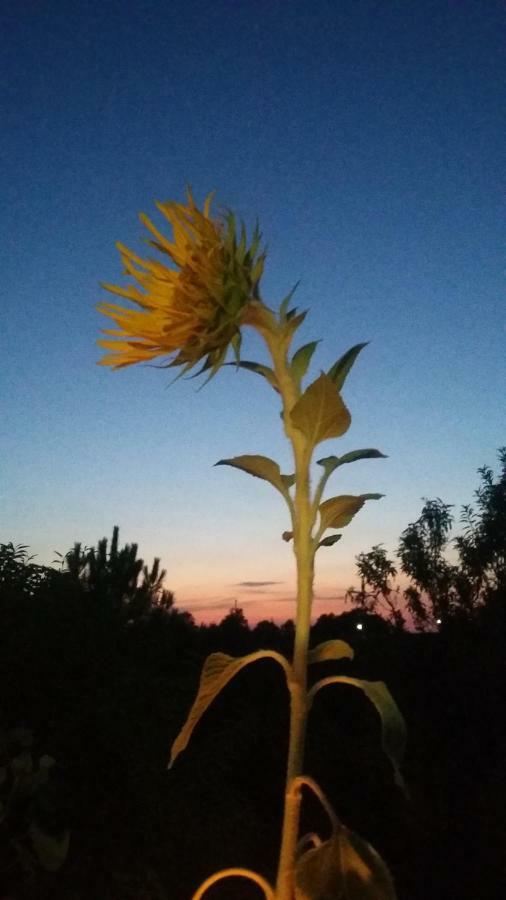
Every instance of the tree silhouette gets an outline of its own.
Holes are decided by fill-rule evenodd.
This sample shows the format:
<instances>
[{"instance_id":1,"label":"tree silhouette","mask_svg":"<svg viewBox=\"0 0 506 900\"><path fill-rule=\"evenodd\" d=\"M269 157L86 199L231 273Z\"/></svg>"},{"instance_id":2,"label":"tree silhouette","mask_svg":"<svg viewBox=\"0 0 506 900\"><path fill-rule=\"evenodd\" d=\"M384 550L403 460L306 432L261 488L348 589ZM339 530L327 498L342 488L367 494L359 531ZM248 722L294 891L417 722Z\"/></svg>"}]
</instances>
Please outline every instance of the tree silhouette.
<instances>
[{"instance_id":1,"label":"tree silhouette","mask_svg":"<svg viewBox=\"0 0 506 900\"><path fill-rule=\"evenodd\" d=\"M486 603L500 596L504 598L506 591L506 447L499 450L501 470L498 480L494 483L493 472L489 467L485 466L478 470L482 481L481 485L475 493L477 509L467 505L463 507L461 518L464 533L455 539L455 543L458 550L462 568L472 587L474 597L482 600Z\"/></svg>"},{"instance_id":2,"label":"tree silhouette","mask_svg":"<svg viewBox=\"0 0 506 900\"><path fill-rule=\"evenodd\" d=\"M33 596L43 586L49 582L53 574L53 570L48 567L32 563L34 556L28 556L28 547L22 544L16 545L10 543L0 543L0 587L3 591L16 590L28 596Z\"/></svg>"},{"instance_id":3,"label":"tree silhouette","mask_svg":"<svg viewBox=\"0 0 506 900\"><path fill-rule=\"evenodd\" d=\"M173 605L174 598L172 593L163 589L163 582L167 572L160 569L160 558L155 558L150 570L142 559L137 557L138 545L135 543L119 548L119 526L114 526L108 552L108 539L104 537L98 543L96 548L83 548L79 541L62 559L62 570L78 580L84 590L100 602L107 609L125 614L127 618L134 619L148 612L151 607L159 604L167 610Z\"/></svg>"},{"instance_id":4,"label":"tree silhouette","mask_svg":"<svg viewBox=\"0 0 506 900\"><path fill-rule=\"evenodd\" d=\"M450 536L454 520L452 505L444 503L441 499L425 500L420 516L403 531L398 548L400 571L410 578L411 583L402 593L403 600L413 619L415 626L421 629L452 620L471 621L480 616L499 618L506 626L506 448L501 448L498 455L502 467L496 481L491 468L485 466L479 469L481 484L475 492L476 508L464 505L460 517L463 533L451 540ZM400 606L400 589L392 584L398 571L381 545L375 545L370 551L361 553L356 558L360 589L350 588L345 596L354 604L370 612L383 612L392 623L402 627L404 619ZM451 564L445 556L452 544L457 552L457 561Z\"/></svg>"},{"instance_id":5,"label":"tree silhouette","mask_svg":"<svg viewBox=\"0 0 506 900\"><path fill-rule=\"evenodd\" d=\"M397 571L392 561L388 559L385 549L380 545L374 545L370 551L361 553L356 557L357 569L361 582L360 590L349 588L346 594L346 598L356 605L371 613L385 612L388 619L394 626L402 628L405 624L405 620L399 605L399 587L395 588L391 583L391 579L396 577Z\"/></svg>"},{"instance_id":6,"label":"tree silhouette","mask_svg":"<svg viewBox=\"0 0 506 900\"><path fill-rule=\"evenodd\" d=\"M225 645L231 648L234 655L238 655L245 652L249 649L251 638L248 623L242 608L234 605L219 624L218 629L220 636Z\"/></svg>"},{"instance_id":7,"label":"tree silhouette","mask_svg":"<svg viewBox=\"0 0 506 900\"><path fill-rule=\"evenodd\" d=\"M254 646L260 648L279 650L281 649L281 636L280 629L276 626L272 620L262 620L257 623L252 632Z\"/></svg>"},{"instance_id":8,"label":"tree silhouette","mask_svg":"<svg viewBox=\"0 0 506 900\"><path fill-rule=\"evenodd\" d=\"M439 499L433 500L425 500L420 516L416 522L409 524L402 534L399 543L398 553L401 563L401 570L410 577L413 583L405 593L407 606L416 622L422 625L431 620L447 619L458 604L454 586L456 572L454 567L447 562L444 555L448 545L449 535L453 522L453 517L450 511L452 506Z\"/></svg>"}]
</instances>

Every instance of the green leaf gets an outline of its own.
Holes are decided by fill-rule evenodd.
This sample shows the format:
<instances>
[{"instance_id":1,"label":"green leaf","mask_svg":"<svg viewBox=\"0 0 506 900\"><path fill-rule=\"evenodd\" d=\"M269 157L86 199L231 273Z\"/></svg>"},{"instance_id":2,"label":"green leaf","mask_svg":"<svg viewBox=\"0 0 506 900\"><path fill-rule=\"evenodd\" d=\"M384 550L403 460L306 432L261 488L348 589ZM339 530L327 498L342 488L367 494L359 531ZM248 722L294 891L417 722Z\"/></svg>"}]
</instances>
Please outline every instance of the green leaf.
<instances>
[{"instance_id":1,"label":"green leaf","mask_svg":"<svg viewBox=\"0 0 506 900\"><path fill-rule=\"evenodd\" d=\"M367 346L369 342L365 342L354 346L347 351L331 368L328 373L329 376L337 388L341 390L345 382L347 376L361 350Z\"/></svg>"},{"instance_id":2,"label":"green leaf","mask_svg":"<svg viewBox=\"0 0 506 900\"><path fill-rule=\"evenodd\" d=\"M284 669L288 683L291 670L291 666L283 656L275 651L261 650L243 657L235 658L223 653L213 653L206 660L202 671L197 695L184 725L172 746L168 768L172 767L177 756L186 748L194 729L204 713L218 694L226 685L243 667L261 658L272 658L279 662Z\"/></svg>"},{"instance_id":3,"label":"green leaf","mask_svg":"<svg viewBox=\"0 0 506 900\"><path fill-rule=\"evenodd\" d=\"M288 489L295 481L295 475L286 476L281 474L279 465L269 458L259 455L243 455L229 459L219 460L215 465L228 465L242 470L254 476L267 481L275 487L285 496Z\"/></svg>"},{"instance_id":4,"label":"green leaf","mask_svg":"<svg viewBox=\"0 0 506 900\"><path fill-rule=\"evenodd\" d=\"M322 680L313 686L309 692L309 701L310 706L315 695L321 688L334 684L347 684L359 688L374 706L380 716L382 732L382 746L384 751L389 758L394 768L394 779L399 786L404 788L404 782L400 769L404 756L406 744L406 726L402 715L385 683L381 681L368 681L346 676L331 676Z\"/></svg>"},{"instance_id":5,"label":"green leaf","mask_svg":"<svg viewBox=\"0 0 506 900\"><path fill-rule=\"evenodd\" d=\"M324 468L327 479L333 471L340 465L340 457L333 455L321 459L316 461L318 465L322 466Z\"/></svg>"},{"instance_id":6,"label":"green leaf","mask_svg":"<svg viewBox=\"0 0 506 900\"><path fill-rule=\"evenodd\" d=\"M29 827L29 835L35 853L39 862L46 871L54 872L61 868L67 856L68 852L70 835L68 830L64 830L62 834L58 835L49 834L32 821Z\"/></svg>"},{"instance_id":7,"label":"green leaf","mask_svg":"<svg viewBox=\"0 0 506 900\"><path fill-rule=\"evenodd\" d=\"M312 447L324 440L343 435L348 429L351 423L351 417L349 412L330 378L323 373L314 382L307 387L290 412L291 423L304 434Z\"/></svg>"},{"instance_id":8,"label":"green leaf","mask_svg":"<svg viewBox=\"0 0 506 900\"><path fill-rule=\"evenodd\" d=\"M391 876L384 862L371 845L343 826L341 826L331 839L303 854L297 862L295 872L295 900L397 900Z\"/></svg>"},{"instance_id":9,"label":"green leaf","mask_svg":"<svg viewBox=\"0 0 506 900\"><path fill-rule=\"evenodd\" d=\"M240 362L240 352L242 341L242 335L240 331L237 331L233 336L230 343L234 353L235 362L237 366Z\"/></svg>"},{"instance_id":10,"label":"green leaf","mask_svg":"<svg viewBox=\"0 0 506 900\"><path fill-rule=\"evenodd\" d=\"M328 528L342 528L349 524L353 517L362 507L367 500L374 499L379 499L385 495L374 493L369 493L356 496L352 495L342 495L331 498L325 501L319 506L320 520L320 526L323 532Z\"/></svg>"},{"instance_id":11,"label":"green leaf","mask_svg":"<svg viewBox=\"0 0 506 900\"><path fill-rule=\"evenodd\" d=\"M288 307L295 293L300 282L298 280L295 285L283 300L280 305L279 312L279 316L281 321L286 320L287 316Z\"/></svg>"},{"instance_id":12,"label":"green leaf","mask_svg":"<svg viewBox=\"0 0 506 900\"><path fill-rule=\"evenodd\" d=\"M229 362L224 365L232 366L230 365L252 371L264 377L273 388L279 393L279 386L274 371L269 367L252 361L242 360L238 360L235 362Z\"/></svg>"},{"instance_id":13,"label":"green leaf","mask_svg":"<svg viewBox=\"0 0 506 900\"><path fill-rule=\"evenodd\" d=\"M290 336L292 336L305 319L308 311L306 310L300 313L296 314L296 308L295 308L289 312L286 317L286 333Z\"/></svg>"},{"instance_id":14,"label":"green leaf","mask_svg":"<svg viewBox=\"0 0 506 900\"><path fill-rule=\"evenodd\" d=\"M332 546L342 538L342 534L334 534L328 536L322 540L318 543L317 548L324 546Z\"/></svg>"},{"instance_id":15,"label":"green leaf","mask_svg":"<svg viewBox=\"0 0 506 900\"><path fill-rule=\"evenodd\" d=\"M247 244L247 240L246 229L244 223L245 222L241 222L241 232L240 242L237 248L236 256L238 260L242 263L246 254Z\"/></svg>"},{"instance_id":16,"label":"green leaf","mask_svg":"<svg viewBox=\"0 0 506 900\"><path fill-rule=\"evenodd\" d=\"M291 374L299 384L306 373L311 359L317 346L320 341L314 341L305 345L297 350L292 359L290 365Z\"/></svg>"},{"instance_id":17,"label":"green leaf","mask_svg":"<svg viewBox=\"0 0 506 900\"><path fill-rule=\"evenodd\" d=\"M358 460L372 458L387 458L386 455L375 449L368 448L349 452L340 457L335 456L331 456L317 460L317 464L322 466L325 470L327 477L339 466Z\"/></svg>"},{"instance_id":18,"label":"green leaf","mask_svg":"<svg viewBox=\"0 0 506 900\"><path fill-rule=\"evenodd\" d=\"M354 651L349 644L344 641L336 639L323 642L308 652L308 662L309 664L332 660L337 660L345 658L352 660L354 657Z\"/></svg>"}]
</instances>

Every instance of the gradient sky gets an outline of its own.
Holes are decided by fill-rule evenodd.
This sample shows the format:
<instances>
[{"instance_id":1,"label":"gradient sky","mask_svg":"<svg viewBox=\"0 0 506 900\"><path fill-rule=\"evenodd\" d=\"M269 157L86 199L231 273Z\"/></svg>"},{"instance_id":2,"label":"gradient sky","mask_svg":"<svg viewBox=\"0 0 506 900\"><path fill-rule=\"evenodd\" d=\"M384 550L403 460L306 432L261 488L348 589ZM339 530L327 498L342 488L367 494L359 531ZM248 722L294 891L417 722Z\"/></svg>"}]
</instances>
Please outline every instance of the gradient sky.
<instances>
[{"instance_id":1,"label":"gradient sky","mask_svg":"<svg viewBox=\"0 0 506 900\"><path fill-rule=\"evenodd\" d=\"M471 501L481 464L495 465L497 448L506 442L503 199L501 187L505 170L506 5L492 0L384 0L184 0L24 3L2 5L1 158L2 246L0 541L28 544L40 563L48 563L78 540L92 546L118 523L122 542L136 541L146 561L160 555L178 604L204 620L220 619L236 601L252 622L269 616L281 621L293 615L294 569L291 547L280 539L289 522L281 498L268 484L213 462L242 453L265 453L290 467L274 394L258 376L226 368L200 392L195 381L170 382L166 372L139 366L116 372L99 366L98 329L106 324L94 305L106 296L97 283L121 280L116 239L142 252L144 235L137 213L156 214L154 200L180 199L189 181L199 202L210 190L251 224L258 215L269 250L262 296L274 306L299 278L298 303L311 311L299 332L300 342L322 338L311 371L315 376L352 344L369 340L344 389L354 424L342 440L320 444L318 456L375 446L390 457L346 466L329 484L331 494L378 491L387 495L358 514L339 545L319 552L314 613L342 610L340 598L353 579L355 554L380 542L394 552L400 532L420 514L423 496L459 505ZM265 359L258 342L246 336L244 358Z\"/></svg>"}]
</instances>

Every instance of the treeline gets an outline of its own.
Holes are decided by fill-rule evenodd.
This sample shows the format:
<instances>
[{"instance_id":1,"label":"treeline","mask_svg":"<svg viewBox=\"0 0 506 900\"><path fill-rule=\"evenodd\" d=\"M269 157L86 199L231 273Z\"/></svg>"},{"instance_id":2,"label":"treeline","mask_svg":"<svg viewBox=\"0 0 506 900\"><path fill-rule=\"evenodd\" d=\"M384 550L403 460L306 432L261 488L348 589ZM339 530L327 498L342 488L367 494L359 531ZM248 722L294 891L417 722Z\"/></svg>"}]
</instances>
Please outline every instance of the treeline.
<instances>
[{"instance_id":1,"label":"treeline","mask_svg":"<svg viewBox=\"0 0 506 900\"><path fill-rule=\"evenodd\" d=\"M356 558L360 588L349 587L346 597L353 604L369 612L378 613L395 626L404 628L406 610L415 628L422 630L453 621L481 622L485 610L500 617L506 590L506 450L505 446L498 451L500 467L497 478L488 465L478 470L481 482L475 493L475 504L461 507L459 534L451 540L450 535L455 522L452 505L440 499L426 500L418 519L404 530L399 540L396 563L379 543ZM59 554L58 568L36 565L24 545L0 544L0 590L32 596L42 591L59 594L78 589L93 603L129 625L148 614L167 612L184 618L188 626L194 624L192 616L175 610L173 593L164 587L166 571L160 569L160 559L155 558L150 569L137 555L138 544L119 545L119 529L116 525L109 546L107 538L100 540L95 548L76 543L65 555ZM239 625L248 627L240 610L232 610L218 627L240 635ZM260 633L273 639L276 627L268 621L261 623ZM402 590L394 583L398 573L408 578L411 583ZM456 561L449 561L448 552L453 551Z\"/></svg>"}]
</instances>

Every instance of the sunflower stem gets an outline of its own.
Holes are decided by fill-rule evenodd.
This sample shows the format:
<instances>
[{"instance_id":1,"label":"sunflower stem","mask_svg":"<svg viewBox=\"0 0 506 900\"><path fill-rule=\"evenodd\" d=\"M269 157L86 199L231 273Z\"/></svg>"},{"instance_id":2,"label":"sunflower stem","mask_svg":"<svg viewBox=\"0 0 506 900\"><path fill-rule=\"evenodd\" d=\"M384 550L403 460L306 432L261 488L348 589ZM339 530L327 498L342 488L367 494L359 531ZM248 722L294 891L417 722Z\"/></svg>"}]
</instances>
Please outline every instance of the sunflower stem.
<instances>
[{"instance_id":1,"label":"sunflower stem","mask_svg":"<svg viewBox=\"0 0 506 900\"><path fill-rule=\"evenodd\" d=\"M291 444L295 463L295 494L292 511L297 578L297 606L295 636L290 693L290 726L280 853L276 885L276 900L294 900L294 877L299 828L301 796L297 780L302 773L308 708L307 689L307 668L314 575L314 544L312 537L315 513L311 498L310 475L310 465L313 448L302 433L291 424L290 412L300 395L300 388L291 372L288 357L291 339L280 321L275 329L258 329L264 338L273 361L273 366L283 403L283 418L286 435Z\"/></svg>"}]
</instances>

